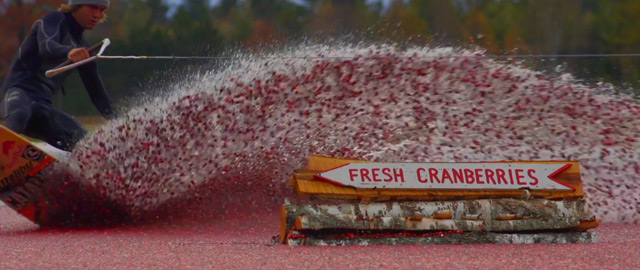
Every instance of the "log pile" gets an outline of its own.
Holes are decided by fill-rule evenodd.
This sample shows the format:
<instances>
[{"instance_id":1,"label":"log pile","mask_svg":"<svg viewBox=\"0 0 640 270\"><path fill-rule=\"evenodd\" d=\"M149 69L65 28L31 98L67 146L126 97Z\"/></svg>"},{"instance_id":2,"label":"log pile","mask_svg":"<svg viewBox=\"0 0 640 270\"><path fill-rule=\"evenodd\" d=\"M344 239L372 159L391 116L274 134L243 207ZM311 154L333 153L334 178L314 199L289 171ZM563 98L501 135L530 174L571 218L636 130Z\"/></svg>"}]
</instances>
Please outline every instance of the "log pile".
<instances>
[{"instance_id":1,"label":"log pile","mask_svg":"<svg viewBox=\"0 0 640 270\"><path fill-rule=\"evenodd\" d=\"M558 176L577 188L573 191L528 191L524 190L502 191L458 191L359 189L337 185L314 179L313 175L345 164L364 161L334 159L323 157L312 157L306 168L295 172L291 180L298 195L319 199L323 199L322 203L306 204L285 203L282 207L281 231L280 238L282 243L294 246L307 245L432 244L475 243L592 243L597 241L597 234L586 230L599 226L596 218L587 208L583 196L578 165Z\"/></svg>"}]
</instances>

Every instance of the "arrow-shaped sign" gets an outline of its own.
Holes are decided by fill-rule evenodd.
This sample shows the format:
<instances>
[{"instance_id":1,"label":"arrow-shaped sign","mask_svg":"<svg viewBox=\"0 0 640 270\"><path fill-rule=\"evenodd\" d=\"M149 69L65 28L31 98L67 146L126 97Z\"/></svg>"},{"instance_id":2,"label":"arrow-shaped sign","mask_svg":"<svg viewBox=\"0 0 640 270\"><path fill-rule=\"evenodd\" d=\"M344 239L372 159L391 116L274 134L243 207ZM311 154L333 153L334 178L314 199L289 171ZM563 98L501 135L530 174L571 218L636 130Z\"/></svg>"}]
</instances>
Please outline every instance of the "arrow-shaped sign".
<instances>
[{"instance_id":1,"label":"arrow-shaped sign","mask_svg":"<svg viewBox=\"0 0 640 270\"><path fill-rule=\"evenodd\" d=\"M499 190L510 190L526 188L533 190L557 190L572 191L574 188L554 178L558 174L569 168L572 164L556 163L528 163L508 162L506 163L351 163L314 175L319 179L343 186L350 186L358 188L413 189Z\"/></svg>"}]
</instances>

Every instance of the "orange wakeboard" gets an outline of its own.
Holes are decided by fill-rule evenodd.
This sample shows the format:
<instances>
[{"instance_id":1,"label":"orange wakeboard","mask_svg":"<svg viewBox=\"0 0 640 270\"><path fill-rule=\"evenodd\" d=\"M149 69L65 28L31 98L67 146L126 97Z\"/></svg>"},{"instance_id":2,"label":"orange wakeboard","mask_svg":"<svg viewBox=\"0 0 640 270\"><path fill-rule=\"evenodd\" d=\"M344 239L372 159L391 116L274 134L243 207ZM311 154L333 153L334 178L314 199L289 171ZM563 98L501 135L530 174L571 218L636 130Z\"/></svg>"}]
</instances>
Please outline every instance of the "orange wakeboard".
<instances>
[{"instance_id":1,"label":"orange wakeboard","mask_svg":"<svg viewBox=\"0 0 640 270\"><path fill-rule=\"evenodd\" d=\"M81 184L73 178L73 174L68 173L63 166L66 159L65 154L70 154L46 144L40 144L32 142L0 125L0 201L31 221L45 227L60 227L107 226L114 223L120 223L129 216L120 205Z\"/></svg>"}]
</instances>

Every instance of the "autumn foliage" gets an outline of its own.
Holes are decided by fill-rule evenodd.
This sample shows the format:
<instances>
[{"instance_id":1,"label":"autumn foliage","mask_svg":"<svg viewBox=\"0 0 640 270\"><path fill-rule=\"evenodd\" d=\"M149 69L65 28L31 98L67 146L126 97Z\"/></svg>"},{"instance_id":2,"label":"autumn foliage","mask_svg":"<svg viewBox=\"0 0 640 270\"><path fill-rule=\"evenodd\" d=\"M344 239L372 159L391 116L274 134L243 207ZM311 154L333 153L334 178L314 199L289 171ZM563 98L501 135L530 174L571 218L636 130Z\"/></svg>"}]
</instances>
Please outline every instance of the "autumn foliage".
<instances>
[{"instance_id":1,"label":"autumn foliage","mask_svg":"<svg viewBox=\"0 0 640 270\"><path fill-rule=\"evenodd\" d=\"M502 0L411 0L407 1L325 0L290 1L286 0L223 0L212 6L207 0L182 0L178 6L171 6L164 0L112 0L108 12L108 21L85 35L93 43L108 36L113 42L108 53L114 55L163 55L208 56L221 55L230 50L263 51L266 47L281 48L301 40L328 43L342 42L393 42L434 46L478 46L493 54L594 54L635 53L640 46L639 24L636 19L640 13L640 4L634 0L608 1L584 0ZM636 86L640 78L640 62L637 57L593 57L589 58L555 58L530 60L531 65L539 69L567 71L590 82L605 81ZM17 47L35 20L47 12L53 10L65 0L6 0L0 2L0 79L7 72ZM178 76L175 71L206 64L201 61L159 62L138 62L130 65L112 61L101 66L107 88L116 98L133 95L149 85L150 78L170 70ZM77 114L85 114L92 106L81 101L86 97L73 97L64 98L65 106ZM69 89L80 88L82 84L71 82Z\"/></svg>"},{"instance_id":2,"label":"autumn foliage","mask_svg":"<svg viewBox=\"0 0 640 270\"><path fill-rule=\"evenodd\" d=\"M15 0L9 1L0 1L0 37L2 37L2 46L0 46L0 75L5 75L19 45L27 34L31 26L37 19L45 14L49 11L53 10L62 3L67 1L61 0L37 0L31 1Z\"/></svg>"}]
</instances>

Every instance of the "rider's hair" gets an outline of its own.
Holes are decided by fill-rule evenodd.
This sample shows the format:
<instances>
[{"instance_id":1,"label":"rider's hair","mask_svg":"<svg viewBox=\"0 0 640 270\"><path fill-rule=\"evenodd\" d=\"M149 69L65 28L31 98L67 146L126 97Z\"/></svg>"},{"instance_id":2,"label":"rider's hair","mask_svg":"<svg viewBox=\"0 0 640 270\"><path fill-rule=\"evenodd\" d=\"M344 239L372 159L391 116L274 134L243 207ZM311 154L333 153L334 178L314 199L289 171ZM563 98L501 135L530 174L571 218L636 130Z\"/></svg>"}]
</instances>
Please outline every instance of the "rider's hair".
<instances>
[{"instance_id":1,"label":"rider's hair","mask_svg":"<svg viewBox=\"0 0 640 270\"><path fill-rule=\"evenodd\" d=\"M59 8L58 7L58 11L66 13L72 13L78 10L83 6L81 5L73 5L61 4ZM107 16L106 13L105 13L103 18L99 21L101 23L105 21L106 21Z\"/></svg>"}]
</instances>

